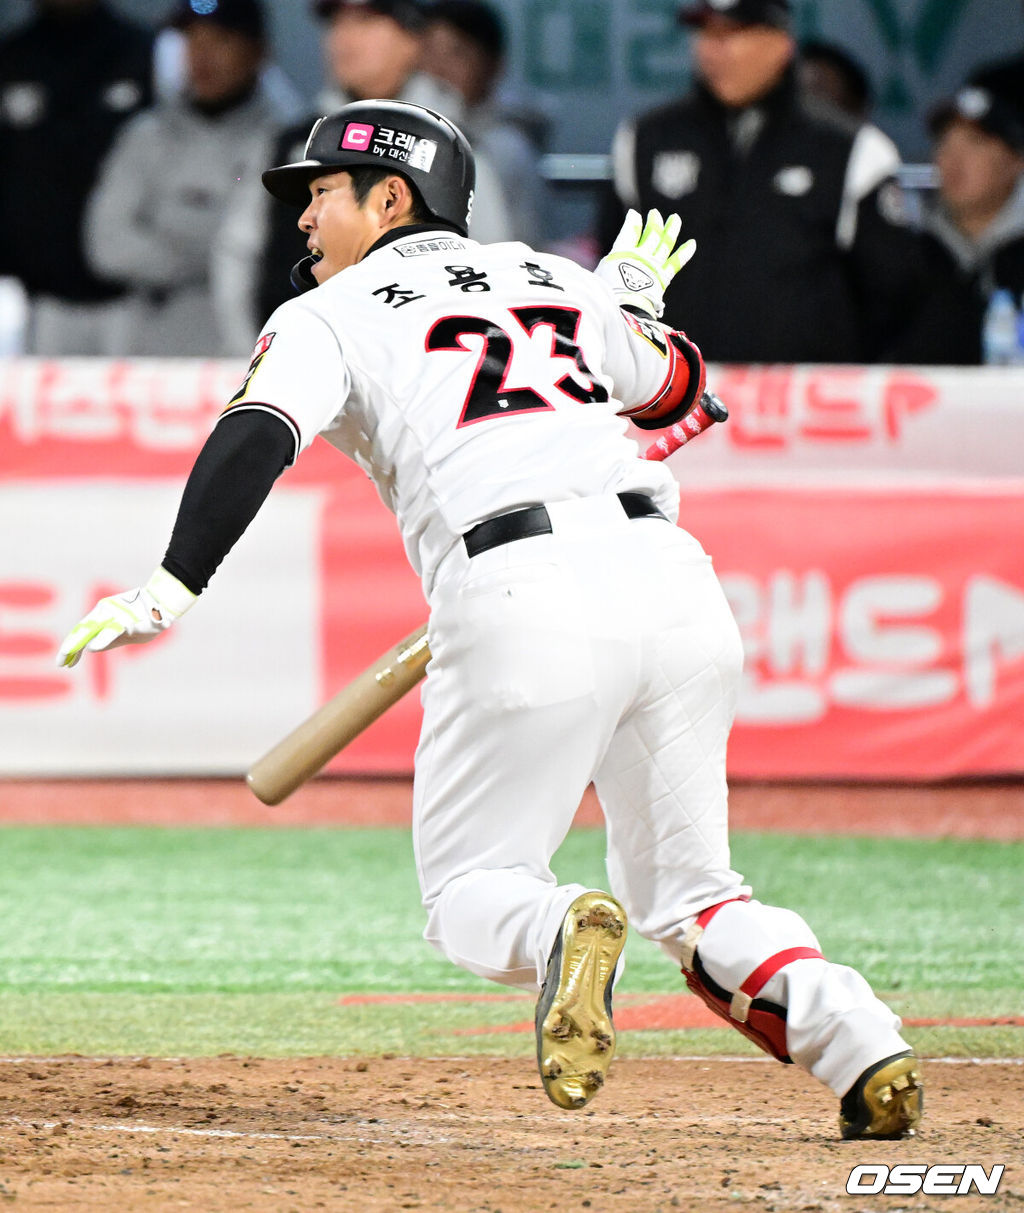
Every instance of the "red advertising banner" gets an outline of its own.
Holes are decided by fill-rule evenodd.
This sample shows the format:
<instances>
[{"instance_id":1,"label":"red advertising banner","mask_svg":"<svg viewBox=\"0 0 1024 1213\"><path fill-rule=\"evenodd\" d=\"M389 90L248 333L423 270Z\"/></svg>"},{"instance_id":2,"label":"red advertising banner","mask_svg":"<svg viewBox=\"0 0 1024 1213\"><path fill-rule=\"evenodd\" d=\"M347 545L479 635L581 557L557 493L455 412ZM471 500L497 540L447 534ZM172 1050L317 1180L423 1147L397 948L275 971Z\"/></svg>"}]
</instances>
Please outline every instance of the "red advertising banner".
<instances>
[{"instance_id":1,"label":"red advertising banner","mask_svg":"<svg viewBox=\"0 0 1024 1213\"><path fill-rule=\"evenodd\" d=\"M970 774L994 774L1024 771L1024 484L1016 490L763 490L693 494L684 503L683 521L711 552L743 634L746 664L740 707L730 749L731 773L750 778L934 779Z\"/></svg>"},{"instance_id":2,"label":"red advertising banner","mask_svg":"<svg viewBox=\"0 0 1024 1213\"><path fill-rule=\"evenodd\" d=\"M761 490L686 493L681 521L711 553L743 635L746 660L742 692L730 749L730 773L748 779L929 779L1024 772L1024 484L1019 491ZM416 625L415 601L399 551L392 551L385 518L378 533L366 514L356 543L339 532L325 548L327 590L325 624L328 683L338 687L361 668L344 639L356 637L382 651ZM352 771L406 769L415 745L419 713L400 709L375 724L331 769ZM389 633L373 615L378 607L389 611L393 620Z\"/></svg>"},{"instance_id":3,"label":"red advertising banner","mask_svg":"<svg viewBox=\"0 0 1024 1213\"><path fill-rule=\"evenodd\" d=\"M716 369L711 375L732 416L669 460L683 490L681 521L711 553L743 634L747 667L729 756L732 776L744 778L930 779L1024 772L1024 372L999 370L769 367ZM100 594L139 583L162 555L184 478L215 417L245 372L236 362L169 361L0 360L0 774L239 774L270 745L426 618L418 580L407 565L393 519L362 472L321 442L290 468L193 613L159 642L58 672L52 659L61 635ZM331 768L356 773L408 773L420 720L415 690L340 755Z\"/></svg>"}]
</instances>

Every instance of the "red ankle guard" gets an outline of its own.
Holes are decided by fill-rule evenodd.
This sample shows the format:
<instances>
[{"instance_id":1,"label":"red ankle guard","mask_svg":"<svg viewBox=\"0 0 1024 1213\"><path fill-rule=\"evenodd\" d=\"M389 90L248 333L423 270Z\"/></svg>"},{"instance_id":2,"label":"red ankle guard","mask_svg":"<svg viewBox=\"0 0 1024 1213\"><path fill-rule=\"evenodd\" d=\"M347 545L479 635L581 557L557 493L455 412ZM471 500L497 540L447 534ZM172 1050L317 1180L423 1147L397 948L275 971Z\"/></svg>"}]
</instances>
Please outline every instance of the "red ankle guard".
<instances>
[{"instance_id":1,"label":"red ankle guard","mask_svg":"<svg viewBox=\"0 0 1024 1213\"><path fill-rule=\"evenodd\" d=\"M682 971L688 988L705 1002L710 1009L765 1051L783 1063L791 1064L786 1045L786 1007L757 997L761 990L778 971L793 961L806 958L823 959L820 951L806 947L796 947L783 950L766 959L744 980L736 992L731 993L713 981L706 972L698 954L699 942L707 924L719 909L730 902L722 902L703 911L688 932L684 944Z\"/></svg>"}]
</instances>

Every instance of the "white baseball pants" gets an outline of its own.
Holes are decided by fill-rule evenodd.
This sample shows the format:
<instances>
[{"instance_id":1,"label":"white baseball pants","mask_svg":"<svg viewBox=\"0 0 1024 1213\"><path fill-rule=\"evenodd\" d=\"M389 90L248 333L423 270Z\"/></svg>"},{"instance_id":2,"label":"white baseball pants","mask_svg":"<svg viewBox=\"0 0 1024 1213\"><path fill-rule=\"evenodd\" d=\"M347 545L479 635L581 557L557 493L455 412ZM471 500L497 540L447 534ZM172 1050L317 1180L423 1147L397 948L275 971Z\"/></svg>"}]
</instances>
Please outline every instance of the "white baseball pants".
<instances>
[{"instance_id":1,"label":"white baseball pants","mask_svg":"<svg viewBox=\"0 0 1024 1213\"><path fill-rule=\"evenodd\" d=\"M709 559L693 536L659 518L629 519L614 494L548 505L553 533L516 541L469 558L461 542L443 560L431 594L429 635L432 655L423 692L424 721L416 757L413 832L418 873L428 920L424 936L455 964L495 981L537 991L566 909L587 886L557 884L550 867L588 784L593 780L607 823L609 890L623 903L634 931L657 942L679 963L687 930L705 907L751 893L730 865L725 764L742 663L740 636ZM781 970L764 993L785 999L790 1055L842 1095L866 1066L906 1047L897 1034L899 1022L851 969L805 958ZM719 912L700 943L702 961L724 987L735 990L752 971L751 950L769 955L814 939L799 915L744 901L742 911Z\"/></svg>"}]
</instances>

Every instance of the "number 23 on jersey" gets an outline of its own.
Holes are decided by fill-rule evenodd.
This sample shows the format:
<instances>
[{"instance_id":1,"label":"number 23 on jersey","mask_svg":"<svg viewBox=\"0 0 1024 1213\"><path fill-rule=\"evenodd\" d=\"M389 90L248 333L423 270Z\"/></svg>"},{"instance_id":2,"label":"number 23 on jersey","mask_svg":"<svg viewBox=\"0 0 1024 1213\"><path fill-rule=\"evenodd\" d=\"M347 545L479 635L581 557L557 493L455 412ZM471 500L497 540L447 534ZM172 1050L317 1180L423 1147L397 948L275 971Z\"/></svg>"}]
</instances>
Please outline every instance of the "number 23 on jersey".
<instances>
[{"instance_id":1,"label":"number 23 on jersey","mask_svg":"<svg viewBox=\"0 0 1024 1213\"><path fill-rule=\"evenodd\" d=\"M425 344L427 351L462 351L473 353L479 343L479 353L472 380L459 416L458 427L514 413L552 410L556 403L530 386L509 387L507 381L517 341L531 338L537 328L548 327L551 334L550 360L570 362L576 373L568 369L553 385L557 391L581 404L608 401L608 393L590 371L576 342L581 316L578 309L560 306L525 306L509 309L511 322L506 329L485 317L466 315L449 316L437 321L428 332ZM482 342L464 341L468 336L482 338Z\"/></svg>"}]
</instances>

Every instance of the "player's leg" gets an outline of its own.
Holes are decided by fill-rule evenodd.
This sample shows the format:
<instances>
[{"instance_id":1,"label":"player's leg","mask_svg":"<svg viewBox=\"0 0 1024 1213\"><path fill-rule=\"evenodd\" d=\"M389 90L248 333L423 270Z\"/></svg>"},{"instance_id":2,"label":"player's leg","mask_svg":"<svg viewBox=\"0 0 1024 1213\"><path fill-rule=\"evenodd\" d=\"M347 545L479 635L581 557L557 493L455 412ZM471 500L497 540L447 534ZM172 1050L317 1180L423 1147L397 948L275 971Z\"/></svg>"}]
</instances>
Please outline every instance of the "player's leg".
<instances>
[{"instance_id":1,"label":"player's leg","mask_svg":"<svg viewBox=\"0 0 1024 1213\"><path fill-rule=\"evenodd\" d=\"M424 727L417 753L412 835L424 907L428 915L424 936L455 964L491 980L533 991L539 990L555 935L572 900L588 890L579 884L558 885L549 862L566 835L589 778L587 754L580 754L579 737L586 732L588 701L579 698L521 712L507 711L492 720L469 684L458 683L458 666L447 665L440 677L428 678L424 688ZM557 747L562 757L556 768L547 761L549 744Z\"/></svg>"},{"instance_id":2,"label":"player's leg","mask_svg":"<svg viewBox=\"0 0 1024 1213\"><path fill-rule=\"evenodd\" d=\"M601 1088L615 1050L610 991L625 941L626 921L620 905L606 893L577 884L557 884L550 865L632 689L637 660L601 636L593 637L594 599L564 554L568 539L547 537L483 553L432 595L431 661L424 693L424 723L416 761L414 843L428 921L425 936L455 963L496 981L541 990L536 1015L538 1063L546 1094L562 1108L580 1108ZM630 521L614 496L606 504L581 502L572 515L592 515L596 536L603 511L620 545L628 549ZM587 544L585 567L601 563L609 548ZM572 519L561 520L559 535L572 530Z\"/></svg>"},{"instance_id":3,"label":"player's leg","mask_svg":"<svg viewBox=\"0 0 1024 1213\"><path fill-rule=\"evenodd\" d=\"M774 1056L798 1062L842 1096L870 1087L865 1097L850 1096L847 1125L859 1125L872 1099L896 1106L848 1135L872 1135L870 1124L896 1132L912 1126L917 1081L913 1060L892 1061L907 1050L896 1016L877 999L860 973L824 960L810 927L796 913L750 900L750 891L731 867L727 831L726 742L735 706L741 661L738 636L710 567L687 558L684 542L677 557L667 552L658 566L666 572L661 598L687 604L672 622L663 618L648 633L646 693L618 730L595 780L609 825L609 868L613 891L620 897L636 930L659 943L682 967L688 985L724 1018Z\"/></svg>"},{"instance_id":4,"label":"player's leg","mask_svg":"<svg viewBox=\"0 0 1024 1213\"><path fill-rule=\"evenodd\" d=\"M536 991L543 981L552 947L571 903L588 889L583 884L557 884L549 862L566 835L618 711L602 707L615 691L598 685L589 639L581 625L579 592L558 562L549 536L487 551L457 570L432 594L430 634L432 657L422 695L424 717L415 765L413 836L419 877L428 919L425 936L454 963L490 979Z\"/></svg>"}]
</instances>

